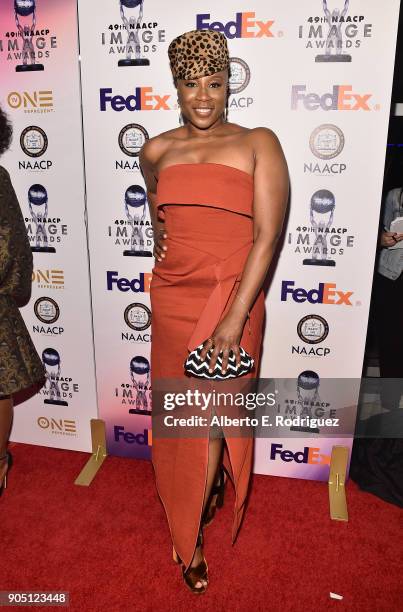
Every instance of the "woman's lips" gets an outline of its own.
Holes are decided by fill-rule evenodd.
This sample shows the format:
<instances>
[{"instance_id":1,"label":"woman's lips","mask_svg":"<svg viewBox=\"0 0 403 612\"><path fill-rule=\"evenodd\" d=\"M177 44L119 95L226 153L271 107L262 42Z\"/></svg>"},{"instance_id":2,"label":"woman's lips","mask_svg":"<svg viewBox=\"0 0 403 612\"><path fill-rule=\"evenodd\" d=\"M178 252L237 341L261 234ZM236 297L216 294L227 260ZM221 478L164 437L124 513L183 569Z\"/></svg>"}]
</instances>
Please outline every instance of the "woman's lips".
<instances>
[{"instance_id":1,"label":"woman's lips","mask_svg":"<svg viewBox=\"0 0 403 612\"><path fill-rule=\"evenodd\" d=\"M201 117L207 117L213 113L213 109L212 108L208 108L198 107L200 108L195 108L193 109L195 113L196 114Z\"/></svg>"}]
</instances>

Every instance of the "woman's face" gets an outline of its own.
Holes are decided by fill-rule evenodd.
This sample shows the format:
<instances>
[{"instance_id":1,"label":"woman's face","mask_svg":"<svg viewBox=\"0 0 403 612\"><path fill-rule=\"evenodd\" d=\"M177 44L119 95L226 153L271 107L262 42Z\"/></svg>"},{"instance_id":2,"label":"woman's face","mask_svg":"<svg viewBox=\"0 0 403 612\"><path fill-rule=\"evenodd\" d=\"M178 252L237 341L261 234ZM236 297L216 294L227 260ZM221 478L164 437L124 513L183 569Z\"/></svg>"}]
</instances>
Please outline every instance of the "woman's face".
<instances>
[{"instance_id":1,"label":"woman's face","mask_svg":"<svg viewBox=\"0 0 403 612\"><path fill-rule=\"evenodd\" d=\"M177 79L177 85L178 99L182 114L187 120L199 129L207 129L216 123L222 116L225 110L227 100L228 82L228 71L224 70L211 75L192 80L187 80Z\"/></svg>"}]
</instances>

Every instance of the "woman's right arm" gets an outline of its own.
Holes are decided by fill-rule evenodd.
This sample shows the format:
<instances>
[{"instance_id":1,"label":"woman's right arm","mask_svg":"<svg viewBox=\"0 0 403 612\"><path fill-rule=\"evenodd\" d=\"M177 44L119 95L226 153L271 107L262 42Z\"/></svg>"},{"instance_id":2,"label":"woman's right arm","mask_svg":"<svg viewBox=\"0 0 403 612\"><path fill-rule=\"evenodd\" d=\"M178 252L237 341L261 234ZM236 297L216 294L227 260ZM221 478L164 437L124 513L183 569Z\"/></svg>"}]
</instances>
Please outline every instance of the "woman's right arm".
<instances>
[{"instance_id":1,"label":"woman's right arm","mask_svg":"<svg viewBox=\"0 0 403 612\"><path fill-rule=\"evenodd\" d=\"M147 197L149 205L150 215L153 229L154 247L154 256L160 261L164 258L167 246L162 243L167 237L165 230L165 225L162 212L157 210L157 180L155 175L156 165L156 148L153 141L147 141L143 146L140 152L139 160L147 191Z\"/></svg>"}]
</instances>

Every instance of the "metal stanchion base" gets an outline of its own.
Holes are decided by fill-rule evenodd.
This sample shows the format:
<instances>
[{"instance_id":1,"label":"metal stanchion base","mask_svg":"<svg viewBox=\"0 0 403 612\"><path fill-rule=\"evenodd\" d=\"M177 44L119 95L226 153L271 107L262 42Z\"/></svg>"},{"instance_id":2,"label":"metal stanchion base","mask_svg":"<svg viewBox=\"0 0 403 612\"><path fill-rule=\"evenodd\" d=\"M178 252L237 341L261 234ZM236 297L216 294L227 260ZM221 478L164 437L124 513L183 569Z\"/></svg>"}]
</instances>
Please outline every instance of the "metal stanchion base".
<instances>
[{"instance_id":1,"label":"metal stanchion base","mask_svg":"<svg viewBox=\"0 0 403 612\"><path fill-rule=\"evenodd\" d=\"M345 487L345 478L346 476L349 451L348 447L342 446L333 446L332 450L330 466L330 471L328 483L330 514L332 520L348 521L348 514Z\"/></svg>"},{"instance_id":2,"label":"metal stanchion base","mask_svg":"<svg viewBox=\"0 0 403 612\"><path fill-rule=\"evenodd\" d=\"M107 455L106 446L106 438L105 421L98 419L91 419L92 454L91 456L75 481L74 484L84 486L89 486L103 463Z\"/></svg>"}]
</instances>

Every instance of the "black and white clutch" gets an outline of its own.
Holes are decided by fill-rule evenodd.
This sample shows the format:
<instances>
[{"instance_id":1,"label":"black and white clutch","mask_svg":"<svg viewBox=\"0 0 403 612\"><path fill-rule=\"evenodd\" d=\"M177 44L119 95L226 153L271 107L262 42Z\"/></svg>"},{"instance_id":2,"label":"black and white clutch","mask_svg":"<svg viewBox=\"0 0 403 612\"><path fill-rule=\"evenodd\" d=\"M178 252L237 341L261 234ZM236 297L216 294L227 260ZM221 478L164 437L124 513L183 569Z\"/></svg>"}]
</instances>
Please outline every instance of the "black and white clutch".
<instances>
[{"instance_id":1,"label":"black and white clutch","mask_svg":"<svg viewBox=\"0 0 403 612\"><path fill-rule=\"evenodd\" d=\"M224 375L221 370L222 366L222 352L218 355L214 370L213 372L209 373L209 360L214 349L209 350L205 360L201 362L200 355L203 346L203 342L193 350L188 356L184 363L185 370L190 374L197 377L203 378L224 380L241 376L250 372L254 365L254 359L240 346L239 348L240 352L241 362L238 368L236 366L236 358L232 351L230 351L227 368Z\"/></svg>"}]
</instances>

